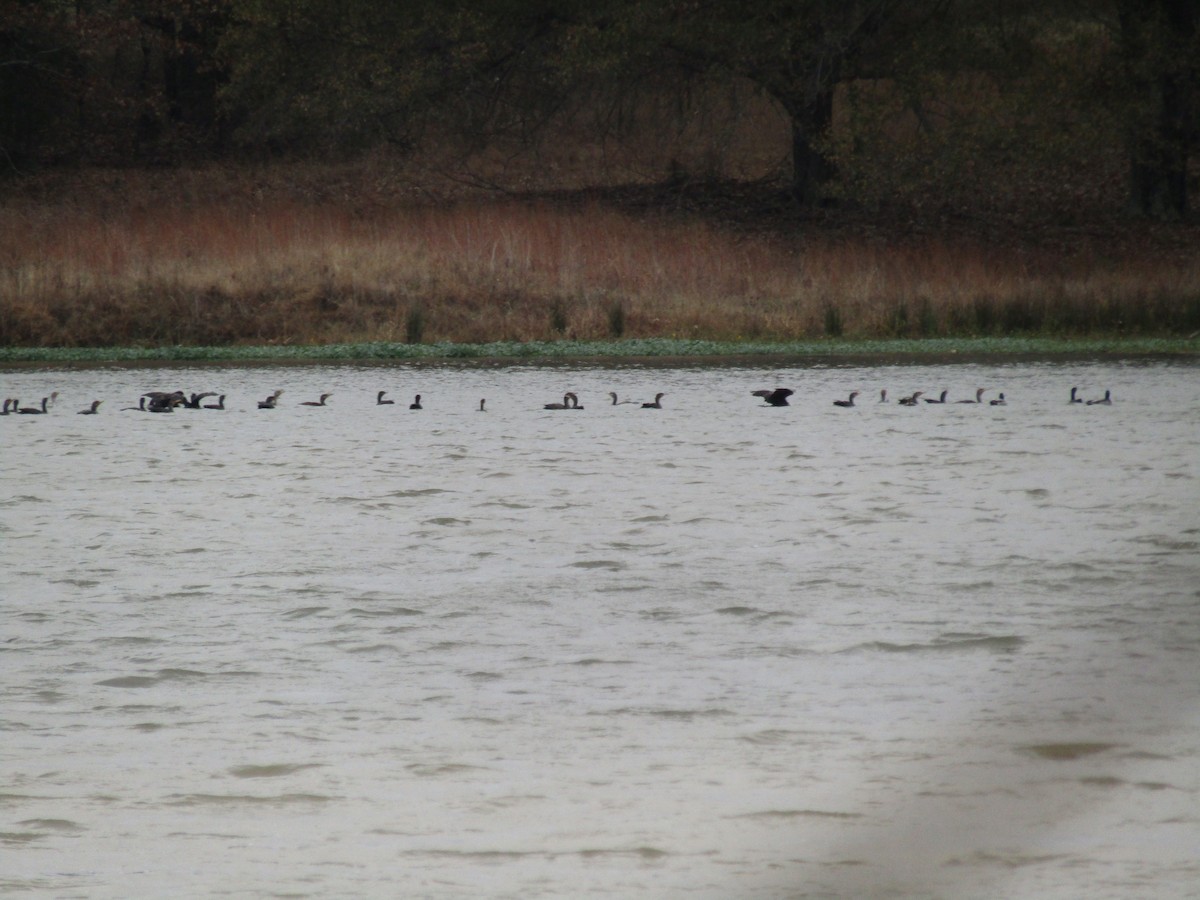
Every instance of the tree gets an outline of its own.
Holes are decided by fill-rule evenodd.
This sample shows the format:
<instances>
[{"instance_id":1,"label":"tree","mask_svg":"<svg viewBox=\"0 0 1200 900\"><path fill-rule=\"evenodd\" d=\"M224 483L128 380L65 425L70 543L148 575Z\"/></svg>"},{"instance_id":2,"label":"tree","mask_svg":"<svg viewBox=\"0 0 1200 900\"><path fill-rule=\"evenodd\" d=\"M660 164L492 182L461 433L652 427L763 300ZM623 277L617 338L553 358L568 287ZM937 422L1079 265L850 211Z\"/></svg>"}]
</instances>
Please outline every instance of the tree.
<instances>
[{"instance_id":1,"label":"tree","mask_svg":"<svg viewBox=\"0 0 1200 900\"><path fill-rule=\"evenodd\" d=\"M127 14L134 25L142 63L138 78L138 92L143 99L139 123L148 141L162 143L162 153L192 145L214 150L222 145L225 137L217 109L217 94L226 77L216 59L216 49L229 20L230 0L128 0Z\"/></svg>"},{"instance_id":2,"label":"tree","mask_svg":"<svg viewBox=\"0 0 1200 900\"><path fill-rule=\"evenodd\" d=\"M228 0L47 0L0 0L0 148L11 165L57 163L160 162L173 160L197 147L212 148L220 139L215 100L221 75L213 65L213 48L226 20Z\"/></svg>"},{"instance_id":3,"label":"tree","mask_svg":"<svg viewBox=\"0 0 1200 900\"><path fill-rule=\"evenodd\" d=\"M908 41L950 0L773 0L749 5L737 0L537 0L377 3L366 0L239 0L237 26L222 48L234 78L227 96L241 111L240 132L245 139L304 140L323 133L336 140L411 142L431 115L452 122L482 140L504 129L526 128L576 99L672 83L681 91L696 80L746 79L779 104L791 123L794 195L803 203L820 202L835 170L820 141L832 123L834 96L839 83L865 70L885 71Z\"/></svg>"},{"instance_id":4,"label":"tree","mask_svg":"<svg viewBox=\"0 0 1200 900\"><path fill-rule=\"evenodd\" d=\"M236 0L233 24L219 51L232 76L223 98L236 117L238 139L252 145L327 147L366 146L382 142L408 147L416 144L429 122L452 123L483 141L491 128L502 126L553 55L543 46L555 15L540 3L413 0L403 3L380 3L373 0ZM544 78L542 88L551 93L554 79Z\"/></svg>"},{"instance_id":5,"label":"tree","mask_svg":"<svg viewBox=\"0 0 1200 900\"><path fill-rule=\"evenodd\" d=\"M72 94L82 72L80 48L71 33L69 13L66 4L4 2L0 7L0 156L7 167L20 166L31 160L60 155L71 142L72 130L61 126L73 113Z\"/></svg>"},{"instance_id":6,"label":"tree","mask_svg":"<svg viewBox=\"0 0 1200 900\"><path fill-rule=\"evenodd\" d=\"M699 73L733 75L747 79L780 105L790 120L793 195L802 204L820 203L836 170L823 147L823 139L833 123L835 93L840 83L865 74L894 74L895 60L916 34L947 7L943 0L783 0L752 4L731 0L693 0L681 3L664 0L658 4L639 2L624 5L624 14L644 20L648 40L682 67Z\"/></svg>"},{"instance_id":7,"label":"tree","mask_svg":"<svg viewBox=\"0 0 1200 900\"><path fill-rule=\"evenodd\" d=\"M1117 17L1125 78L1131 101L1126 140L1129 160L1129 208L1136 214L1159 219L1181 218L1188 213L1188 161L1200 134L1200 0L1117 0Z\"/></svg>"}]
</instances>

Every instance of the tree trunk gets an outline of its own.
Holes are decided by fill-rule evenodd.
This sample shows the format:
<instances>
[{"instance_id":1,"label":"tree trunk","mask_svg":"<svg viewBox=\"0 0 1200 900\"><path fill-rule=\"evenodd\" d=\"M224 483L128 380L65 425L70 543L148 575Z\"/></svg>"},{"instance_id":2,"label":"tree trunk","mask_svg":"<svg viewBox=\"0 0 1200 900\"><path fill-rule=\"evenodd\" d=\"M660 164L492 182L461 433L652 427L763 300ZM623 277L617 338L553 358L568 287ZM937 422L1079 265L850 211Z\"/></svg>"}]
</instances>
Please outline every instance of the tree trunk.
<instances>
[{"instance_id":1,"label":"tree trunk","mask_svg":"<svg viewBox=\"0 0 1200 900\"><path fill-rule=\"evenodd\" d=\"M1140 113L1130 121L1127 143L1129 159L1129 208L1132 213L1156 219L1179 219L1188 214L1187 170L1190 152L1197 142L1196 117L1200 79L1194 56L1200 16L1200 0L1121 0L1119 11L1122 46L1129 78Z\"/></svg>"},{"instance_id":2,"label":"tree trunk","mask_svg":"<svg viewBox=\"0 0 1200 900\"><path fill-rule=\"evenodd\" d=\"M1133 214L1160 220L1178 219L1187 215L1189 205L1187 187L1188 145L1179 123L1178 89L1169 79L1163 79L1158 88L1160 111L1150 131L1139 130L1130 138L1129 209Z\"/></svg>"},{"instance_id":3,"label":"tree trunk","mask_svg":"<svg viewBox=\"0 0 1200 900\"><path fill-rule=\"evenodd\" d=\"M800 205L816 206L826 199L825 188L835 175L836 169L833 163L819 148L818 142L827 132L832 124L833 112L833 91L822 91L816 98L805 98L801 103L786 106L791 122L793 168L792 191L794 197Z\"/></svg>"}]
</instances>

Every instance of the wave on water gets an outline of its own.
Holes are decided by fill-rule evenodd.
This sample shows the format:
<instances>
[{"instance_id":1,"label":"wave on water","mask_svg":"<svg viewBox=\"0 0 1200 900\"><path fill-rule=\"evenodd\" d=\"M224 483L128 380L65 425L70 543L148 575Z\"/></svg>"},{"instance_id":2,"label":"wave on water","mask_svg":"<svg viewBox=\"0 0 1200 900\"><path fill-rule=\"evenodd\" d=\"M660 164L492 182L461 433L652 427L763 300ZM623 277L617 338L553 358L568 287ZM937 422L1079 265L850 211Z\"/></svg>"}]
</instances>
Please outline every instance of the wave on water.
<instances>
[{"instance_id":1,"label":"wave on water","mask_svg":"<svg viewBox=\"0 0 1200 900\"><path fill-rule=\"evenodd\" d=\"M1103 742L1069 741L1071 742L1055 742L1024 745L1017 748L1018 752L1041 759L1056 761L1070 761L1105 753L1118 748L1120 744Z\"/></svg>"},{"instance_id":2,"label":"wave on water","mask_svg":"<svg viewBox=\"0 0 1200 900\"><path fill-rule=\"evenodd\" d=\"M123 688L147 688L156 686L166 682L191 681L201 681L210 677L209 673L183 669L164 669L153 675L134 675L120 676L95 682L100 686Z\"/></svg>"},{"instance_id":3,"label":"wave on water","mask_svg":"<svg viewBox=\"0 0 1200 900\"><path fill-rule=\"evenodd\" d=\"M592 657L588 657L572 661L571 665L583 667L602 666L608 665L621 666L631 665L634 661L621 659L608 659Z\"/></svg>"},{"instance_id":4,"label":"wave on water","mask_svg":"<svg viewBox=\"0 0 1200 900\"><path fill-rule=\"evenodd\" d=\"M369 609L364 609L360 607L351 607L346 613L351 616L366 618L382 618L402 616L418 616L425 615L425 611L401 606Z\"/></svg>"},{"instance_id":5,"label":"wave on water","mask_svg":"<svg viewBox=\"0 0 1200 900\"><path fill-rule=\"evenodd\" d=\"M721 707L692 709L686 708L621 707L616 709L590 712L589 715L602 716L642 716L669 720L690 721L718 717L723 717L736 715L734 711Z\"/></svg>"},{"instance_id":6,"label":"wave on water","mask_svg":"<svg viewBox=\"0 0 1200 900\"><path fill-rule=\"evenodd\" d=\"M252 806L305 806L322 805L343 799L335 796L311 793L296 792L271 795L221 794L201 793L169 795L164 804L175 807L203 807L208 806L229 807Z\"/></svg>"},{"instance_id":7,"label":"wave on water","mask_svg":"<svg viewBox=\"0 0 1200 900\"><path fill-rule=\"evenodd\" d=\"M309 607L303 607L287 611L280 616L285 619L292 620L307 618L311 616L318 615L323 612L327 612L330 608L327 606L311 606Z\"/></svg>"},{"instance_id":8,"label":"wave on water","mask_svg":"<svg viewBox=\"0 0 1200 900\"><path fill-rule=\"evenodd\" d=\"M321 764L315 763L277 763L273 764L236 766L229 769L229 774L235 777L248 779L281 777L309 769L322 768Z\"/></svg>"},{"instance_id":9,"label":"wave on water","mask_svg":"<svg viewBox=\"0 0 1200 900\"><path fill-rule=\"evenodd\" d=\"M620 846L611 848L585 848L569 850L553 850L541 848L528 850L520 850L437 848L416 849L403 852L403 856L444 858L465 861L517 861L528 858L551 861L563 858L580 858L588 860L596 860L604 858L633 858L644 861L659 860L673 855L668 851L652 846L640 846L630 847ZM377 833L390 833L382 831Z\"/></svg>"},{"instance_id":10,"label":"wave on water","mask_svg":"<svg viewBox=\"0 0 1200 900\"><path fill-rule=\"evenodd\" d=\"M808 809L771 809L727 816L732 819L796 819L800 818L835 819L862 819L864 814L840 811Z\"/></svg>"},{"instance_id":11,"label":"wave on water","mask_svg":"<svg viewBox=\"0 0 1200 900\"><path fill-rule=\"evenodd\" d=\"M568 564L569 568L592 569L603 569L609 571L621 571L627 569L627 564L619 560L598 559L596 560L585 560L573 562Z\"/></svg>"},{"instance_id":12,"label":"wave on water","mask_svg":"<svg viewBox=\"0 0 1200 900\"><path fill-rule=\"evenodd\" d=\"M947 634L928 642L902 643L883 641L872 641L858 644L840 651L846 653L869 651L892 653L951 652L955 651L980 649L1002 652L1010 652L1017 649L1025 643L1026 639L1016 635L979 636Z\"/></svg>"},{"instance_id":13,"label":"wave on water","mask_svg":"<svg viewBox=\"0 0 1200 900\"><path fill-rule=\"evenodd\" d=\"M63 819L46 819L37 818L18 821L16 824L23 827L37 829L44 831L65 832L82 832L87 830L85 826L71 820Z\"/></svg>"}]
</instances>

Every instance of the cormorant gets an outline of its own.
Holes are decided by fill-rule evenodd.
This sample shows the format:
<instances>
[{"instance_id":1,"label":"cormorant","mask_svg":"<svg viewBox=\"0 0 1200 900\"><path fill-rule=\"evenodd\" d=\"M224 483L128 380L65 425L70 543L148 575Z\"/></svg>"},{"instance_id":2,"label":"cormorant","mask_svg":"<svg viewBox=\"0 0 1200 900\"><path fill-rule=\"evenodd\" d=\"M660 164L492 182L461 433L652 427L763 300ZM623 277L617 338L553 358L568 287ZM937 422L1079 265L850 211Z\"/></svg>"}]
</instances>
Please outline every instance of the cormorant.
<instances>
[{"instance_id":1,"label":"cormorant","mask_svg":"<svg viewBox=\"0 0 1200 900\"><path fill-rule=\"evenodd\" d=\"M788 399L795 391L785 388L778 388L773 390L761 390L753 391L751 395L763 398L766 404L772 406L789 406Z\"/></svg>"},{"instance_id":2,"label":"cormorant","mask_svg":"<svg viewBox=\"0 0 1200 900\"><path fill-rule=\"evenodd\" d=\"M284 391L281 389L276 391L271 395L264 400L258 402L258 409L272 409L276 408L277 401Z\"/></svg>"},{"instance_id":3,"label":"cormorant","mask_svg":"<svg viewBox=\"0 0 1200 900\"><path fill-rule=\"evenodd\" d=\"M181 404L184 408L195 409L200 409L202 400L213 396L217 396L215 392L206 392L202 393L192 393L190 399L186 400Z\"/></svg>"}]
</instances>

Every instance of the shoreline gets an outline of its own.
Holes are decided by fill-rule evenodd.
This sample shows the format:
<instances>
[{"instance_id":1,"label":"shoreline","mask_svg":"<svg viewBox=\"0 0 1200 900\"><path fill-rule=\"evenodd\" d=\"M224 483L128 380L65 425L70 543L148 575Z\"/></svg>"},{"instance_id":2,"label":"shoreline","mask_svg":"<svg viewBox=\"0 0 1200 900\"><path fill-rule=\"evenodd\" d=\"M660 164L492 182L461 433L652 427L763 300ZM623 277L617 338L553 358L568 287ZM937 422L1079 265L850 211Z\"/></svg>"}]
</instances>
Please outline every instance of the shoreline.
<instances>
[{"instance_id":1,"label":"shoreline","mask_svg":"<svg viewBox=\"0 0 1200 900\"><path fill-rule=\"evenodd\" d=\"M1173 357L1187 359L1200 357L1200 334L1186 337L1148 338L950 338L863 340L817 340L770 342L740 342L669 339L640 339L604 341L502 342L479 344L441 342L414 344L394 342L339 344L238 346L185 346L90 348L0 348L0 367L23 368L30 365L81 366L112 364L214 363L219 364L300 363L529 364L614 363L637 364L708 364L791 361L842 364L893 362L976 362L982 359L1014 360L1080 358L1136 359Z\"/></svg>"}]
</instances>

